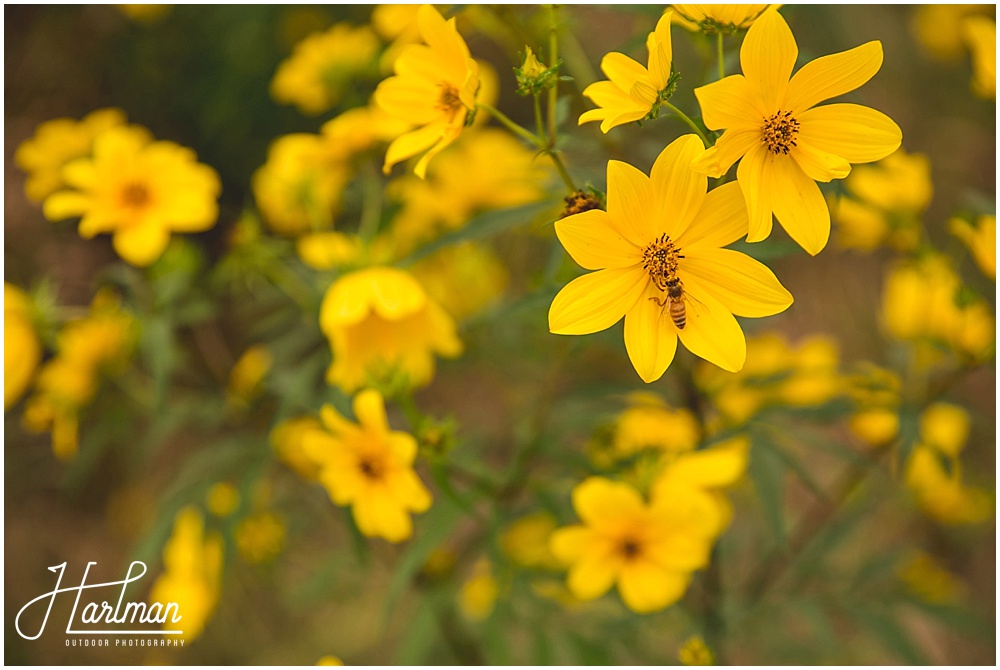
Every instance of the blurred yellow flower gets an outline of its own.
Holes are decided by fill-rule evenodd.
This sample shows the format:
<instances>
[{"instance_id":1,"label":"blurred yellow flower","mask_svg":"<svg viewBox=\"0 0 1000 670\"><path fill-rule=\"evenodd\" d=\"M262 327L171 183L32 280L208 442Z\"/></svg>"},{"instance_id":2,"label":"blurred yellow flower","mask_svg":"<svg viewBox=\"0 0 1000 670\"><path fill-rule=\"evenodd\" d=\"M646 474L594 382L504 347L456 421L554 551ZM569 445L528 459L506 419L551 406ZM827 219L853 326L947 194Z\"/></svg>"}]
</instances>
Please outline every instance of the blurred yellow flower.
<instances>
[{"instance_id":1,"label":"blurred yellow flower","mask_svg":"<svg viewBox=\"0 0 1000 670\"><path fill-rule=\"evenodd\" d=\"M950 459L950 468L946 470L940 452L922 443L914 447L906 466L905 481L914 494L918 503L925 513L939 522L947 524L973 524L985 522L992 517L995 504L988 491L980 488L967 486L962 482L961 471L957 459Z\"/></svg>"},{"instance_id":2,"label":"blurred yellow flower","mask_svg":"<svg viewBox=\"0 0 1000 670\"><path fill-rule=\"evenodd\" d=\"M583 95L598 105L598 109L587 111L579 117L579 124L601 120L601 132L606 133L613 127L648 118L656 118L661 104L673 94L672 67L672 46L669 32L672 12L668 10L659 20L653 32L648 34L646 42L648 53L647 67L618 52L610 52L603 57L600 67L609 80L592 83L583 91Z\"/></svg>"},{"instance_id":3,"label":"blurred yellow flower","mask_svg":"<svg viewBox=\"0 0 1000 670\"><path fill-rule=\"evenodd\" d=\"M710 496L696 489L677 487L666 503L646 504L637 490L627 485L593 476L575 487L572 495L574 508L583 523L558 529L553 533L550 544L553 554L569 567L568 586L573 595L583 601L600 597L616 584L624 603L635 612L646 613L662 609L674 603L684 595L693 571L707 565L712 535L720 525L718 507Z\"/></svg>"},{"instance_id":4,"label":"blurred yellow flower","mask_svg":"<svg viewBox=\"0 0 1000 670\"><path fill-rule=\"evenodd\" d=\"M415 388L428 384L434 376L434 354L449 357L459 356L463 347L457 336L454 322L438 303L429 297L421 285L411 274L399 269L387 267L372 267L342 276L327 291L320 309L320 327L330 342L333 353L333 361L327 373L327 381L342 388L346 392L351 392L373 380L399 379L406 387Z\"/></svg>"},{"instance_id":5,"label":"blurred yellow flower","mask_svg":"<svg viewBox=\"0 0 1000 670\"><path fill-rule=\"evenodd\" d=\"M203 517L195 507L191 506L181 509L175 518L173 533L163 549L164 571L153 585L149 597L152 602L177 602L182 620L178 623L164 622L164 628L184 630L180 637L188 643L199 637L214 611L221 593L221 581L223 565L223 540L217 532L206 532Z\"/></svg>"},{"instance_id":6,"label":"blurred yellow flower","mask_svg":"<svg viewBox=\"0 0 1000 670\"><path fill-rule=\"evenodd\" d=\"M696 135L685 135L666 147L653 165L650 177L624 162L608 162L608 209L583 212L555 222L556 236L578 264L593 272L573 280L556 295L549 310L549 331L558 334L586 334L604 330L625 317L624 339L629 356L640 377L648 383L660 378L674 357L678 337L692 353L733 372L743 368L746 352L743 331L733 315L760 317L780 313L792 303L792 297L767 267L742 253L720 248L742 237L746 231L746 210L738 184L726 184L707 193L707 178L692 171L691 162L705 151Z\"/></svg>"},{"instance_id":7,"label":"blurred yellow flower","mask_svg":"<svg viewBox=\"0 0 1000 670\"><path fill-rule=\"evenodd\" d=\"M237 550L244 560L252 564L266 563L274 559L281 551L284 545L286 530L284 524L279 516L271 512L264 512L255 514L244 519L238 524L234 532L234 538Z\"/></svg>"},{"instance_id":8,"label":"blurred yellow flower","mask_svg":"<svg viewBox=\"0 0 1000 670\"><path fill-rule=\"evenodd\" d=\"M962 23L965 18L978 14L988 14L993 10L993 6L988 4L971 5L967 4L928 4L915 7L911 23L912 30L919 43L935 58L945 61L956 61L963 55L963 38Z\"/></svg>"},{"instance_id":9,"label":"blurred yellow flower","mask_svg":"<svg viewBox=\"0 0 1000 670\"><path fill-rule=\"evenodd\" d=\"M458 601L460 610L465 617L472 621L482 621L488 618L494 608L499 592L499 586L493 572L490 562L485 559L480 559L473 566L471 575L464 581L460 589Z\"/></svg>"},{"instance_id":10,"label":"blurred yellow flower","mask_svg":"<svg viewBox=\"0 0 1000 670\"><path fill-rule=\"evenodd\" d=\"M714 655L700 636L694 636L685 641L678 653L678 659L682 664L691 666L710 665L715 665L715 659Z\"/></svg>"},{"instance_id":11,"label":"blurred yellow flower","mask_svg":"<svg viewBox=\"0 0 1000 670\"><path fill-rule=\"evenodd\" d=\"M41 359L42 352L41 343L33 325L31 301L27 294L15 285L4 282L4 341L5 347L4 370L4 383L5 411L13 406L24 394L32 380L35 371Z\"/></svg>"},{"instance_id":12,"label":"blurred yellow flower","mask_svg":"<svg viewBox=\"0 0 1000 670\"><path fill-rule=\"evenodd\" d=\"M690 30L701 31L707 34L721 33L730 35L749 28L758 17L771 5L767 4L673 4L672 6L681 21L675 21Z\"/></svg>"},{"instance_id":13,"label":"blurred yellow flower","mask_svg":"<svg viewBox=\"0 0 1000 670\"><path fill-rule=\"evenodd\" d=\"M930 203L933 191L929 159L924 154L909 154L901 148L876 164L855 167L845 181L845 185L851 196L838 198L833 209L833 217L837 224L838 232L837 242L843 247L871 251L880 246L887 245L899 251L910 251L920 243L921 231L920 217Z\"/></svg>"},{"instance_id":14,"label":"blurred yellow flower","mask_svg":"<svg viewBox=\"0 0 1000 670\"><path fill-rule=\"evenodd\" d=\"M925 601L936 604L947 604L955 602L960 593L964 590L963 584L934 558L925 552L920 551L909 557L898 569L899 578L913 594Z\"/></svg>"},{"instance_id":15,"label":"blurred yellow flower","mask_svg":"<svg viewBox=\"0 0 1000 670\"><path fill-rule=\"evenodd\" d=\"M962 20L960 28L964 40L968 45L972 55L973 75L972 88L975 94L985 99L996 100L996 30L995 21L985 16L971 16Z\"/></svg>"},{"instance_id":16,"label":"blurred yellow flower","mask_svg":"<svg viewBox=\"0 0 1000 670\"><path fill-rule=\"evenodd\" d=\"M246 406L263 391L263 381L273 365L273 357L265 345L253 345L246 350L235 363L230 373L227 390L227 398L230 403L237 406Z\"/></svg>"},{"instance_id":17,"label":"blurred yellow flower","mask_svg":"<svg viewBox=\"0 0 1000 670\"><path fill-rule=\"evenodd\" d=\"M943 454L950 457L957 457L964 447L969 435L970 425L970 418L967 411L961 407L948 403L938 402L929 406L921 413L919 426L921 438L923 443L936 449Z\"/></svg>"},{"instance_id":18,"label":"blurred yellow flower","mask_svg":"<svg viewBox=\"0 0 1000 670\"><path fill-rule=\"evenodd\" d=\"M158 21L170 13L174 6L170 4L151 4L121 4L117 5L118 9L131 20L143 23L153 23Z\"/></svg>"},{"instance_id":19,"label":"blurred yellow flower","mask_svg":"<svg viewBox=\"0 0 1000 670\"><path fill-rule=\"evenodd\" d=\"M351 505L354 519L361 534L372 537L381 537L391 542L401 542L412 536L411 512L420 513L429 509L432 501L430 493L412 469L417 453L417 441L407 433L389 430L383 396L373 389L366 389L354 396L353 407L358 423L349 422L330 405L323 406L321 417L325 430L309 432L305 438L305 450L308 456L320 465L319 481L327 490L333 503L343 506Z\"/></svg>"},{"instance_id":20,"label":"blurred yellow flower","mask_svg":"<svg viewBox=\"0 0 1000 670\"><path fill-rule=\"evenodd\" d=\"M235 486L228 482L219 482L210 487L207 493L205 502L207 509L214 515L221 518L231 516L239 507L241 498L239 492Z\"/></svg>"},{"instance_id":21,"label":"blurred yellow flower","mask_svg":"<svg viewBox=\"0 0 1000 670\"><path fill-rule=\"evenodd\" d=\"M194 151L168 141L153 141L146 129L135 126L116 126L104 131L94 139L92 157L76 159L65 166L61 175L72 190L57 191L45 199L42 210L48 219L55 221L80 216L79 235L88 239L100 233L113 233L113 246L121 257L132 265L146 266L158 259L166 249L172 232L201 232L213 227L218 217L218 199L221 189L220 179L212 168L197 161Z\"/></svg>"},{"instance_id":22,"label":"blurred yellow flower","mask_svg":"<svg viewBox=\"0 0 1000 670\"><path fill-rule=\"evenodd\" d=\"M279 137L270 145L266 162L252 174L251 183L256 202L268 227L279 234L293 236L309 231L316 231L330 228L340 204L342 192L349 178L349 171L324 138L317 134L297 133Z\"/></svg>"},{"instance_id":23,"label":"blurred yellow flower","mask_svg":"<svg viewBox=\"0 0 1000 670\"><path fill-rule=\"evenodd\" d=\"M316 115L328 110L338 103L344 94L352 89L356 78L371 69L380 44L374 32L367 26L356 27L345 23L338 23L326 30L308 36L295 46L291 55L280 64L271 83L271 95L279 103L295 105L303 114Z\"/></svg>"},{"instance_id":24,"label":"blurred yellow flower","mask_svg":"<svg viewBox=\"0 0 1000 670\"><path fill-rule=\"evenodd\" d=\"M636 393L630 399L630 407L623 411L617 418L612 442L614 451L621 456L627 456L651 448L670 453L690 450L696 448L701 436L701 429L693 413L684 408L674 409L668 406L657 395Z\"/></svg>"},{"instance_id":25,"label":"blurred yellow flower","mask_svg":"<svg viewBox=\"0 0 1000 670\"><path fill-rule=\"evenodd\" d=\"M508 274L505 266L489 248L471 241L448 246L416 263L411 269L414 275L424 287L430 298L436 301L457 321L462 321L478 313L498 299L508 284Z\"/></svg>"},{"instance_id":26,"label":"blurred yellow flower","mask_svg":"<svg viewBox=\"0 0 1000 670\"><path fill-rule=\"evenodd\" d=\"M421 37L417 16L421 5L413 4L381 4L373 8L371 16L371 24L375 31L385 40L391 42L380 59L380 70L387 73L392 71L393 64L403 48L408 45L420 41Z\"/></svg>"},{"instance_id":27,"label":"blurred yellow flower","mask_svg":"<svg viewBox=\"0 0 1000 670\"><path fill-rule=\"evenodd\" d=\"M550 568L557 567L559 563L552 554L549 545L550 536L558 525L555 517L549 512L539 511L520 518L509 525L500 536L499 544L503 552L519 565L529 568Z\"/></svg>"},{"instance_id":28,"label":"blurred yellow flower","mask_svg":"<svg viewBox=\"0 0 1000 670\"><path fill-rule=\"evenodd\" d=\"M67 186L62 175L62 169L67 163L90 154L95 138L107 129L125 124L125 113L118 109L110 108L93 111L80 121L68 118L60 118L44 122L36 128L34 136L20 144L14 154L15 163L27 174L25 186L26 196L32 201L41 202L49 195Z\"/></svg>"},{"instance_id":29,"label":"blurred yellow flower","mask_svg":"<svg viewBox=\"0 0 1000 670\"><path fill-rule=\"evenodd\" d=\"M995 280L996 276L996 215L982 215L977 218L975 226L965 220L957 217L949 220L949 231L964 243L972 254L977 264L986 276Z\"/></svg>"},{"instance_id":30,"label":"blurred yellow flower","mask_svg":"<svg viewBox=\"0 0 1000 670\"><path fill-rule=\"evenodd\" d=\"M320 130L321 136L324 140L331 155L346 162L356 155L372 148L377 144L386 143L411 129L413 125L404 120L391 116L373 103L367 106L352 108L323 124Z\"/></svg>"},{"instance_id":31,"label":"blurred yellow flower","mask_svg":"<svg viewBox=\"0 0 1000 670\"><path fill-rule=\"evenodd\" d=\"M305 479L310 480L316 480L320 468L306 452L305 447L305 438L309 433L322 429L322 424L315 416L300 416L283 421L273 428L269 436L272 447L280 460Z\"/></svg>"},{"instance_id":32,"label":"blurred yellow flower","mask_svg":"<svg viewBox=\"0 0 1000 670\"><path fill-rule=\"evenodd\" d=\"M301 260L308 266L318 270L328 270L338 268L356 263L362 258L365 250L360 238L355 235L331 231L323 231L303 234L296 239L296 251Z\"/></svg>"},{"instance_id":33,"label":"blurred yellow flower","mask_svg":"<svg viewBox=\"0 0 1000 670\"><path fill-rule=\"evenodd\" d=\"M388 147L383 168L387 175L394 164L421 154L414 170L416 176L424 178L429 160L458 137L477 108L477 96L479 89L479 65L470 55L467 45L457 31L454 17L446 22L432 5L422 5L417 14L417 24L424 44L411 44L403 48L394 63L395 75L381 82L374 93L374 101L387 113L421 127L396 138Z\"/></svg>"},{"instance_id":34,"label":"blurred yellow flower","mask_svg":"<svg viewBox=\"0 0 1000 670\"><path fill-rule=\"evenodd\" d=\"M344 664L342 660L338 657L330 655L327 655L320 658L316 663L317 666L343 666Z\"/></svg>"},{"instance_id":35,"label":"blurred yellow flower","mask_svg":"<svg viewBox=\"0 0 1000 670\"><path fill-rule=\"evenodd\" d=\"M742 73L695 89L707 128L726 131L696 163L696 168L713 177L723 176L736 161L742 159L736 174L749 211L748 243L767 239L772 229L772 213L791 237L810 254L817 255L826 245L830 230L829 208L815 181L827 182L848 176L852 163L867 163L886 157L899 147L903 133L887 115L857 104L845 103L814 107L820 102L849 92L865 84L879 69L884 57L878 40L809 62L790 76L799 51L786 21L772 8L764 12L749 29L741 47Z\"/></svg>"},{"instance_id":36,"label":"blurred yellow flower","mask_svg":"<svg viewBox=\"0 0 1000 670\"><path fill-rule=\"evenodd\" d=\"M852 432L868 444L872 446L882 446L891 443L899 433L899 416L897 411L887 408L876 408L872 409L863 409L853 414L849 420L849 427Z\"/></svg>"},{"instance_id":37,"label":"blurred yellow flower","mask_svg":"<svg viewBox=\"0 0 1000 670\"><path fill-rule=\"evenodd\" d=\"M26 402L23 420L26 428L35 432L52 431L53 453L62 460L70 460L76 455L78 447L78 419L80 410L90 403L96 395L100 373L115 374L121 371L129 359L138 338L138 323L130 312L122 309L118 298L110 290L101 290L94 298L88 316L68 323L57 333L56 356L45 363L36 376L33 393Z\"/></svg>"}]
</instances>

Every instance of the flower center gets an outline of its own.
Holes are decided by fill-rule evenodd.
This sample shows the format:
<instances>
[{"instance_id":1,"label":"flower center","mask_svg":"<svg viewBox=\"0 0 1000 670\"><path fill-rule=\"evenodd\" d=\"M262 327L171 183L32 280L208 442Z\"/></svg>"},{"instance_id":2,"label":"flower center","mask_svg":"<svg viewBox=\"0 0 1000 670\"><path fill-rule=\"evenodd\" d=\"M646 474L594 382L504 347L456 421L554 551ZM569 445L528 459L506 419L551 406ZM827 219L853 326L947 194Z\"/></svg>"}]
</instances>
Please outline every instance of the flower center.
<instances>
[{"instance_id":1,"label":"flower center","mask_svg":"<svg viewBox=\"0 0 1000 670\"><path fill-rule=\"evenodd\" d=\"M365 456L360 459L358 463L358 468L362 475L368 479L373 481L382 479L385 471L384 465L379 459L369 456Z\"/></svg>"},{"instance_id":2,"label":"flower center","mask_svg":"<svg viewBox=\"0 0 1000 670\"><path fill-rule=\"evenodd\" d=\"M618 549L623 558L628 561L637 558L641 552L641 544L632 538L625 538L620 543Z\"/></svg>"},{"instance_id":3,"label":"flower center","mask_svg":"<svg viewBox=\"0 0 1000 670\"><path fill-rule=\"evenodd\" d=\"M442 82L437 85L441 88L441 92L437 106L437 108L447 113L453 113L460 109L463 105L459 95L458 89L446 82Z\"/></svg>"},{"instance_id":4,"label":"flower center","mask_svg":"<svg viewBox=\"0 0 1000 670\"><path fill-rule=\"evenodd\" d=\"M653 284L662 291L668 291L672 285L678 285L677 271L680 259L685 257L680 254L681 249L676 247L667 235L663 234L643 251L643 267L648 273Z\"/></svg>"},{"instance_id":5,"label":"flower center","mask_svg":"<svg viewBox=\"0 0 1000 670\"><path fill-rule=\"evenodd\" d=\"M762 128L762 142L771 153L787 155L792 147L798 145L796 140L800 127L799 122L792 116L790 111L776 113L764 119L764 124Z\"/></svg>"},{"instance_id":6,"label":"flower center","mask_svg":"<svg viewBox=\"0 0 1000 670\"><path fill-rule=\"evenodd\" d=\"M130 182L124 186L121 192L121 199L124 206L133 209L138 209L147 206L151 199L149 191L145 184L138 182Z\"/></svg>"}]
</instances>

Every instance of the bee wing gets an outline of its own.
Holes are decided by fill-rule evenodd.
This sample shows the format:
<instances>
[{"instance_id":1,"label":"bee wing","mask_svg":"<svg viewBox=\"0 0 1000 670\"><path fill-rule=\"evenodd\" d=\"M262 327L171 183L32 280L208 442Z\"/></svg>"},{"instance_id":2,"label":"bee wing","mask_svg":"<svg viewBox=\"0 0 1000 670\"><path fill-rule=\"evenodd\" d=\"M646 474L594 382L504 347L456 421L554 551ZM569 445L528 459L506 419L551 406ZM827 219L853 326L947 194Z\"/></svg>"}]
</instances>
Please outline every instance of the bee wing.
<instances>
[{"instance_id":1,"label":"bee wing","mask_svg":"<svg viewBox=\"0 0 1000 670\"><path fill-rule=\"evenodd\" d=\"M708 309L704 303L692 296L689 292L685 292L683 299L685 302L685 308L689 316L697 318L707 313Z\"/></svg>"}]
</instances>

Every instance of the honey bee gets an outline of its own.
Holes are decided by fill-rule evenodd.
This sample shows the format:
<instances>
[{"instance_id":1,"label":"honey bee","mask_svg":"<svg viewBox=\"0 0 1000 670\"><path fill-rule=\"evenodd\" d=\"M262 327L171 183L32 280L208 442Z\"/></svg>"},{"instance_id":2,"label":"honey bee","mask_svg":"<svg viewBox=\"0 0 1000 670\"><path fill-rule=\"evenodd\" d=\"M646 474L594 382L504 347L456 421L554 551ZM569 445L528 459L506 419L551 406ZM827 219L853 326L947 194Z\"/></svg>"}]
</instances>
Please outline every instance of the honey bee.
<instances>
[{"instance_id":1,"label":"honey bee","mask_svg":"<svg viewBox=\"0 0 1000 670\"><path fill-rule=\"evenodd\" d=\"M682 283L678 277L674 276L669 278L664 282L664 286L667 296L665 300L654 297L649 299L654 301L661 307L665 307L673 323L678 330L683 330L687 322L687 309L685 304L687 300L694 300L690 295L685 294Z\"/></svg>"}]
</instances>

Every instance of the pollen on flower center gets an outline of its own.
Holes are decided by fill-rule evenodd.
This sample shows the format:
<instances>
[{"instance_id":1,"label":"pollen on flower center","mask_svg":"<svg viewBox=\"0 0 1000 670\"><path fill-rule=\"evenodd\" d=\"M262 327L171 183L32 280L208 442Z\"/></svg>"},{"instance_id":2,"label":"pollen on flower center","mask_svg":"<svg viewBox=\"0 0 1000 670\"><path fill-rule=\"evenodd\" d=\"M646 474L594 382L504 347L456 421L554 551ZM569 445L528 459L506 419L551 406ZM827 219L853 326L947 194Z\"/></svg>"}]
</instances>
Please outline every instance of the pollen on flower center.
<instances>
[{"instance_id":1,"label":"pollen on flower center","mask_svg":"<svg viewBox=\"0 0 1000 670\"><path fill-rule=\"evenodd\" d=\"M369 457L362 457L358 463L358 467L362 475L371 480L378 480L382 478L384 474L384 468L382 462L377 459Z\"/></svg>"},{"instance_id":2,"label":"pollen on flower center","mask_svg":"<svg viewBox=\"0 0 1000 670\"><path fill-rule=\"evenodd\" d=\"M671 282L676 282L679 259L684 258L680 253L681 249L676 247L667 235L663 234L643 251L643 267L649 274L651 281L662 291L667 291Z\"/></svg>"},{"instance_id":3,"label":"pollen on flower center","mask_svg":"<svg viewBox=\"0 0 1000 670\"><path fill-rule=\"evenodd\" d=\"M130 182L122 189L121 196L122 202L124 206L137 209L146 206L151 200L149 191L146 185L138 182Z\"/></svg>"},{"instance_id":4,"label":"pollen on flower center","mask_svg":"<svg viewBox=\"0 0 1000 670\"><path fill-rule=\"evenodd\" d=\"M442 88L438 103L437 108L447 112L452 113L461 108L463 104L460 98L458 89L446 82L441 82L438 87Z\"/></svg>"},{"instance_id":5,"label":"pollen on flower center","mask_svg":"<svg viewBox=\"0 0 1000 670\"><path fill-rule=\"evenodd\" d=\"M762 141L771 153L787 155L793 146L797 146L797 136L799 132L800 124L792 115L790 111L780 112L780 111L764 119L764 124L762 128Z\"/></svg>"}]
</instances>

